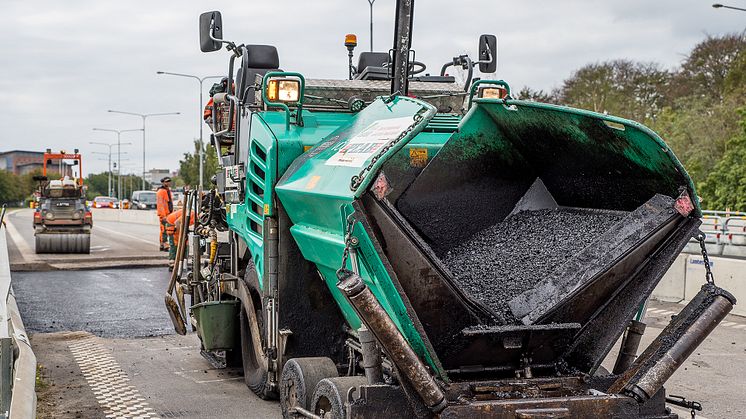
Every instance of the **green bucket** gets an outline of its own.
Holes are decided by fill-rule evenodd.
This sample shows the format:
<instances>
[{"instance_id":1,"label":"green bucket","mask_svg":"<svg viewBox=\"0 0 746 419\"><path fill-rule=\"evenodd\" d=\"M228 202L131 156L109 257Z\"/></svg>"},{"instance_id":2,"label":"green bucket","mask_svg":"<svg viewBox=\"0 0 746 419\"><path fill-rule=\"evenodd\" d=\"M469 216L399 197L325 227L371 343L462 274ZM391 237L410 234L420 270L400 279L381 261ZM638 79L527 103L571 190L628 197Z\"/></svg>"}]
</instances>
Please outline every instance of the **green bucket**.
<instances>
[{"instance_id":1,"label":"green bucket","mask_svg":"<svg viewBox=\"0 0 746 419\"><path fill-rule=\"evenodd\" d=\"M225 301L213 301L205 302L192 306L190 310L197 324L197 331L202 340L204 349L209 351L216 350L225 350L232 349L238 346L240 337L239 332L239 312L242 303L238 300L227 300Z\"/></svg>"}]
</instances>

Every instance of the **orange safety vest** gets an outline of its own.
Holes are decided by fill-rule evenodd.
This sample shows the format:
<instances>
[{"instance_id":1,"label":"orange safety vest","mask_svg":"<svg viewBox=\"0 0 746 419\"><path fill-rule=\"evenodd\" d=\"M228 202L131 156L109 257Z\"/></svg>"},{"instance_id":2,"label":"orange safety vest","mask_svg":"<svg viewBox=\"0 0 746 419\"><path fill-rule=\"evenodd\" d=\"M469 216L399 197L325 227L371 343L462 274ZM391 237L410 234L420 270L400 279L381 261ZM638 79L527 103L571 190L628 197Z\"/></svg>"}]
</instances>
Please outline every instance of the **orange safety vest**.
<instances>
[{"instance_id":1,"label":"orange safety vest","mask_svg":"<svg viewBox=\"0 0 746 419\"><path fill-rule=\"evenodd\" d=\"M212 110L213 104L214 102L212 96L207 103L204 109L203 115L203 119L206 120L212 116Z\"/></svg>"},{"instance_id":2,"label":"orange safety vest","mask_svg":"<svg viewBox=\"0 0 746 419\"><path fill-rule=\"evenodd\" d=\"M175 234L175 232L179 231L181 227L180 224L183 211L184 210L180 209L169 214L166 218L166 220L169 225L166 229L168 234ZM194 221L195 217L194 211L192 211L190 218L190 225L194 225Z\"/></svg>"},{"instance_id":3,"label":"orange safety vest","mask_svg":"<svg viewBox=\"0 0 746 419\"><path fill-rule=\"evenodd\" d=\"M156 208L159 219L162 219L169 215L173 210L173 202L171 193L170 189L160 187L157 191L156 195L157 197Z\"/></svg>"}]
</instances>

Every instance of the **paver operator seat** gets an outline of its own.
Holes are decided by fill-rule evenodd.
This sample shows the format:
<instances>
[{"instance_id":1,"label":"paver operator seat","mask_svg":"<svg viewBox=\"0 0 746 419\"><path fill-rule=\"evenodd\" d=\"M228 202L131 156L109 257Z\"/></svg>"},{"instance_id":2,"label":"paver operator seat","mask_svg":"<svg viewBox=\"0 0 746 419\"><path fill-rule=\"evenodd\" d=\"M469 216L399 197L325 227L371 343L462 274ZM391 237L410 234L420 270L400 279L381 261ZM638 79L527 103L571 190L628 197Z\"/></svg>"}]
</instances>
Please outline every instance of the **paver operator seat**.
<instances>
[{"instance_id":1,"label":"paver operator seat","mask_svg":"<svg viewBox=\"0 0 746 419\"><path fill-rule=\"evenodd\" d=\"M237 72L237 83L238 91L246 97L247 103L254 104L254 89L250 89L251 86L255 85L257 76L264 76L267 72L279 70L279 57L276 47L268 45L246 45L246 53L242 57L243 62L241 67ZM246 75L243 74L245 68Z\"/></svg>"}]
</instances>

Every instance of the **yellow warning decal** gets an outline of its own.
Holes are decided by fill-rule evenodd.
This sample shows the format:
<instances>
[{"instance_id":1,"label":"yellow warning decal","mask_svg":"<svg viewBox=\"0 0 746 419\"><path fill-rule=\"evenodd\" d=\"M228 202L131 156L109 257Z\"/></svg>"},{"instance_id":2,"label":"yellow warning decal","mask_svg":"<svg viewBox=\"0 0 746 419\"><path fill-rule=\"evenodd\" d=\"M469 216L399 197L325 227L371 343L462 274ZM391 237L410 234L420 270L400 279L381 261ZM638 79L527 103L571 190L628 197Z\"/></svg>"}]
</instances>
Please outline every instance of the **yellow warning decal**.
<instances>
[{"instance_id":1,"label":"yellow warning decal","mask_svg":"<svg viewBox=\"0 0 746 419\"><path fill-rule=\"evenodd\" d=\"M303 148L303 152L306 152L312 148L314 146L308 145L304 145Z\"/></svg>"},{"instance_id":2,"label":"yellow warning decal","mask_svg":"<svg viewBox=\"0 0 746 419\"><path fill-rule=\"evenodd\" d=\"M427 164L428 158L428 152L427 148L412 148L409 150L410 160L410 166L415 167L423 167Z\"/></svg>"},{"instance_id":3,"label":"yellow warning decal","mask_svg":"<svg viewBox=\"0 0 746 419\"><path fill-rule=\"evenodd\" d=\"M269 215L270 213L270 208L269 204L264 204L264 215Z\"/></svg>"}]
</instances>

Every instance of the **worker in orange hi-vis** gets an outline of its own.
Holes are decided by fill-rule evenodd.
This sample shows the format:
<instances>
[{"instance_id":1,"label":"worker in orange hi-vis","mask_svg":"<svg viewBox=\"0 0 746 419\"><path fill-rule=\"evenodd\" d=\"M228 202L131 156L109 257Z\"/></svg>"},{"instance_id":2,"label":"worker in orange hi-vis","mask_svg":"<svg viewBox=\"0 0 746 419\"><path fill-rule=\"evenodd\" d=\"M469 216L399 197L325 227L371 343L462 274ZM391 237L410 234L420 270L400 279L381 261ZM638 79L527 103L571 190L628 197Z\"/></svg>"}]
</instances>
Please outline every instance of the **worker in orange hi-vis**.
<instances>
[{"instance_id":1,"label":"worker in orange hi-vis","mask_svg":"<svg viewBox=\"0 0 746 419\"><path fill-rule=\"evenodd\" d=\"M213 107L214 101L213 96L217 93L225 93L228 80L225 76L219 83L215 83L211 88L209 92L210 99L208 101L204 109L203 114L203 118L205 123L212 129L213 125Z\"/></svg>"},{"instance_id":2,"label":"worker in orange hi-vis","mask_svg":"<svg viewBox=\"0 0 746 419\"><path fill-rule=\"evenodd\" d=\"M157 197L156 208L157 214L160 221L160 237L159 242L161 251L168 251L169 249L167 241L166 226L167 221L166 219L169 214L173 212L173 201L170 188L171 182L171 177L165 177L161 179L161 187L157 190L156 197Z\"/></svg>"},{"instance_id":3,"label":"worker in orange hi-vis","mask_svg":"<svg viewBox=\"0 0 746 419\"><path fill-rule=\"evenodd\" d=\"M169 270L173 270L175 262L177 249L177 243L179 243L179 237L181 233L182 215L183 212L181 202L179 202L178 209L170 214L166 217L167 223L166 232L169 246L168 261ZM194 217L195 219L194 211L192 211L189 220L189 225L194 225ZM184 245L186 246L187 242L185 239Z\"/></svg>"}]
</instances>

